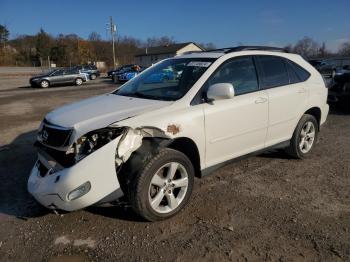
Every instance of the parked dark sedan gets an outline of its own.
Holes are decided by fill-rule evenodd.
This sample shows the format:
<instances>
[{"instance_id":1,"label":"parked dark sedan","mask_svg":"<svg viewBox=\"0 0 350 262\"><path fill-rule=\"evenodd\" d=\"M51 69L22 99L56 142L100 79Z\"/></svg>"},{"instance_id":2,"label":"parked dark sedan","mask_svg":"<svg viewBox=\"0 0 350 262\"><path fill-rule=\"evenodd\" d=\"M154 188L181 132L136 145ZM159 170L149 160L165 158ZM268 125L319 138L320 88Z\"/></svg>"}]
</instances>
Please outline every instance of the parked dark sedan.
<instances>
[{"instance_id":1,"label":"parked dark sedan","mask_svg":"<svg viewBox=\"0 0 350 262\"><path fill-rule=\"evenodd\" d=\"M80 72L88 74L91 80L93 80L100 76L100 72L95 65L91 64L87 65L79 65L72 68L76 69L81 71Z\"/></svg>"},{"instance_id":2,"label":"parked dark sedan","mask_svg":"<svg viewBox=\"0 0 350 262\"><path fill-rule=\"evenodd\" d=\"M129 65L127 65L122 68L114 73L112 75L112 79L114 83L118 83L120 80L120 76L124 75L126 73L130 72L134 72L135 70L135 68L140 68L140 66L133 64Z\"/></svg>"},{"instance_id":3,"label":"parked dark sedan","mask_svg":"<svg viewBox=\"0 0 350 262\"><path fill-rule=\"evenodd\" d=\"M80 72L79 70L75 69L58 69L54 70L49 72L49 73L32 77L29 81L31 86L39 86L43 88L48 88L48 87L56 85L73 84L80 86L83 82L87 81L87 77L86 74Z\"/></svg>"},{"instance_id":4,"label":"parked dark sedan","mask_svg":"<svg viewBox=\"0 0 350 262\"><path fill-rule=\"evenodd\" d=\"M112 77L112 76L120 71L126 69L126 68L130 68L134 65L132 64L128 64L130 65L124 65L118 68L114 69L111 70L107 72L107 77L113 78Z\"/></svg>"},{"instance_id":5,"label":"parked dark sedan","mask_svg":"<svg viewBox=\"0 0 350 262\"><path fill-rule=\"evenodd\" d=\"M329 100L335 102L343 102L346 104L348 104L350 100L350 65L344 65L344 66L340 68L336 68L333 77L333 81L332 85L329 89Z\"/></svg>"},{"instance_id":6,"label":"parked dark sedan","mask_svg":"<svg viewBox=\"0 0 350 262\"><path fill-rule=\"evenodd\" d=\"M314 65L314 66L323 76L330 77L334 77L336 70L342 68L347 65L350 65L350 58L346 57L342 57L344 58L336 58L326 59L319 61L320 62Z\"/></svg>"}]
</instances>

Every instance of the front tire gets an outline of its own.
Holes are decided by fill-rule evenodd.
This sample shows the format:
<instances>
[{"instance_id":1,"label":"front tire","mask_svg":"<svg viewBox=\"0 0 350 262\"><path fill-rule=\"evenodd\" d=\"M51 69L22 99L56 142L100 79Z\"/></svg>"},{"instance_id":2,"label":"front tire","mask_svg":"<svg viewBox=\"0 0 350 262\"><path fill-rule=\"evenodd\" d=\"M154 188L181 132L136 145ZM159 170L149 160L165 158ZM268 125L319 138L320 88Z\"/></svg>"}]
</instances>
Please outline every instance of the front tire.
<instances>
[{"instance_id":1,"label":"front tire","mask_svg":"<svg viewBox=\"0 0 350 262\"><path fill-rule=\"evenodd\" d=\"M78 77L75 81L75 83L77 86L81 86L83 83L83 79L79 78Z\"/></svg>"},{"instance_id":2,"label":"front tire","mask_svg":"<svg viewBox=\"0 0 350 262\"><path fill-rule=\"evenodd\" d=\"M157 221L169 218L177 213L187 205L192 192L194 181L194 169L190 160L182 153L173 149L165 148L160 151L133 179L130 184L129 193L129 200L134 211L139 215L149 221Z\"/></svg>"},{"instance_id":3,"label":"front tire","mask_svg":"<svg viewBox=\"0 0 350 262\"><path fill-rule=\"evenodd\" d=\"M290 146L285 151L291 156L298 159L302 159L308 156L311 152L317 140L318 136L318 123L315 117L306 113L300 120L293 134L293 136L290 142Z\"/></svg>"},{"instance_id":4,"label":"front tire","mask_svg":"<svg viewBox=\"0 0 350 262\"><path fill-rule=\"evenodd\" d=\"M46 80L44 80L40 82L41 89L42 88L48 88L49 86L49 82Z\"/></svg>"},{"instance_id":5,"label":"front tire","mask_svg":"<svg viewBox=\"0 0 350 262\"><path fill-rule=\"evenodd\" d=\"M97 78L96 74L91 74L90 77L91 80L95 80Z\"/></svg>"}]
</instances>

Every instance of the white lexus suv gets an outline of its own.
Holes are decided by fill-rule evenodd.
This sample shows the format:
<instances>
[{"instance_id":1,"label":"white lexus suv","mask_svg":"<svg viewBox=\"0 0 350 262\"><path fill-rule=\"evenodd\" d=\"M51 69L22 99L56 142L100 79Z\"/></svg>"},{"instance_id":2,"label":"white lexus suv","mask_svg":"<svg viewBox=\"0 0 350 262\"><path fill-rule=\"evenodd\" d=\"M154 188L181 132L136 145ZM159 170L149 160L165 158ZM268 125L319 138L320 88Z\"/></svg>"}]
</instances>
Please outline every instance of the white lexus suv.
<instances>
[{"instance_id":1,"label":"white lexus suv","mask_svg":"<svg viewBox=\"0 0 350 262\"><path fill-rule=\"evenodd\" d=\"M113 92L61 107L47 114L39 128L37 137L38 159L31 172L28 183L28 191L46 208L72 211L99 204L112 202L122 197L128 201L136 213L150 221L165 219L177 213L188 203L193 187L195 176L202 177L235 158L252 153L273 148L284 148L293 158L303 158L309 155L317 140L318 133L328 114L327 90L320 74L299 55L288 53L281 49L271 47L242 46L203 52L189 53L159 62Z\"/></svg>"}]
</instances>

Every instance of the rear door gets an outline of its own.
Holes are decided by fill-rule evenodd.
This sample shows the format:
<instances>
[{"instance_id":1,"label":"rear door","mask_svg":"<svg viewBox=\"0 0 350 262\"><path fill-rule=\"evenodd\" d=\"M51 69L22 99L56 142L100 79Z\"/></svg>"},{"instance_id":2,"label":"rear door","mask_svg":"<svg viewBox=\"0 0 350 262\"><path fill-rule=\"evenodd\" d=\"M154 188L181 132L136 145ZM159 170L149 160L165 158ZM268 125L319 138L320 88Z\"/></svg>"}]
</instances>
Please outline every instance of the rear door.
<instances>
[{"instance_id":1,"label":"rear door","mask_svg":"<svg viewBox=\"0 0 350 262\"><path fill-rule=\"evenodd\" d=\"M307 103L309 90L307 88L302 82L295 71L294 67L300 67L293 62L282 57L265 55L256 56L258 68L260 84L261 88L267 91L269 103L268 130L265 145L266 147L287 141L291 138L297 123ZM305 72L304 78L308 78L309 74Z\"/></svg>"},{"instance_id":2,"label":"rear door","mask_svg":"<svg viewBox=\"0 0 350 262\"><path fill-rule=\"evenodd\" d=\"M64 71L63 76L63 81L66 83L73 83L75 81L77 70L75 69L68 69Z\"/></svg>"},{"instance_id":3,"label":"rear door","mask_svg":"<svg viewBox=\"0 0 350 262\"><path fill-rule=\"evenodd\" d=\"M257 76L253 58L250 56L243 56L228 60L219 67L208 80L204 86L205 90L211 85L218 83L230 83L234 86L235 92L235 96L231 99L219 100L204 104L206 139L206 163L208 167L225 161L263 148L267 130L268 106L268 98L265 90L259 90Z\"/></svg>"}]
</instances>

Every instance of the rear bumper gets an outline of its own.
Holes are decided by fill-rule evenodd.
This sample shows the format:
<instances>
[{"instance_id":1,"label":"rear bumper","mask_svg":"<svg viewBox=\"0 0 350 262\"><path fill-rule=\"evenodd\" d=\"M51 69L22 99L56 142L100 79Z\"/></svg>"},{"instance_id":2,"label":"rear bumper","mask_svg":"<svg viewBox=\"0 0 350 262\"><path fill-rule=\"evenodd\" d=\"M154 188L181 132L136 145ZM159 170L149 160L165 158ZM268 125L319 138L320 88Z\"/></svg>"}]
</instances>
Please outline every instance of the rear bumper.
<instances>
[{"instance_id":1,"label":"rear bumper","mask_svg":"<svg viewBox=\"0 0 350 262\"><path fill-rule=\"evenodd\" d=\"M86 157L73 166L69 168L58 167L57 163L54 163L50 160L39 154L38 159L31 172L27 186L29 193L40 203L44 206L51 209L59 209L67 211L72 211L84 208L96 203L113 193L116 200L123 195L117 176L116 172L115 153L120 137L117 138L90 155ZM86 183L91 185L89 190L79 197L73 200L69 200L70 193ZM48 169L47 173L40 175L38 161Z\"/></svg>"}]
</instances>

